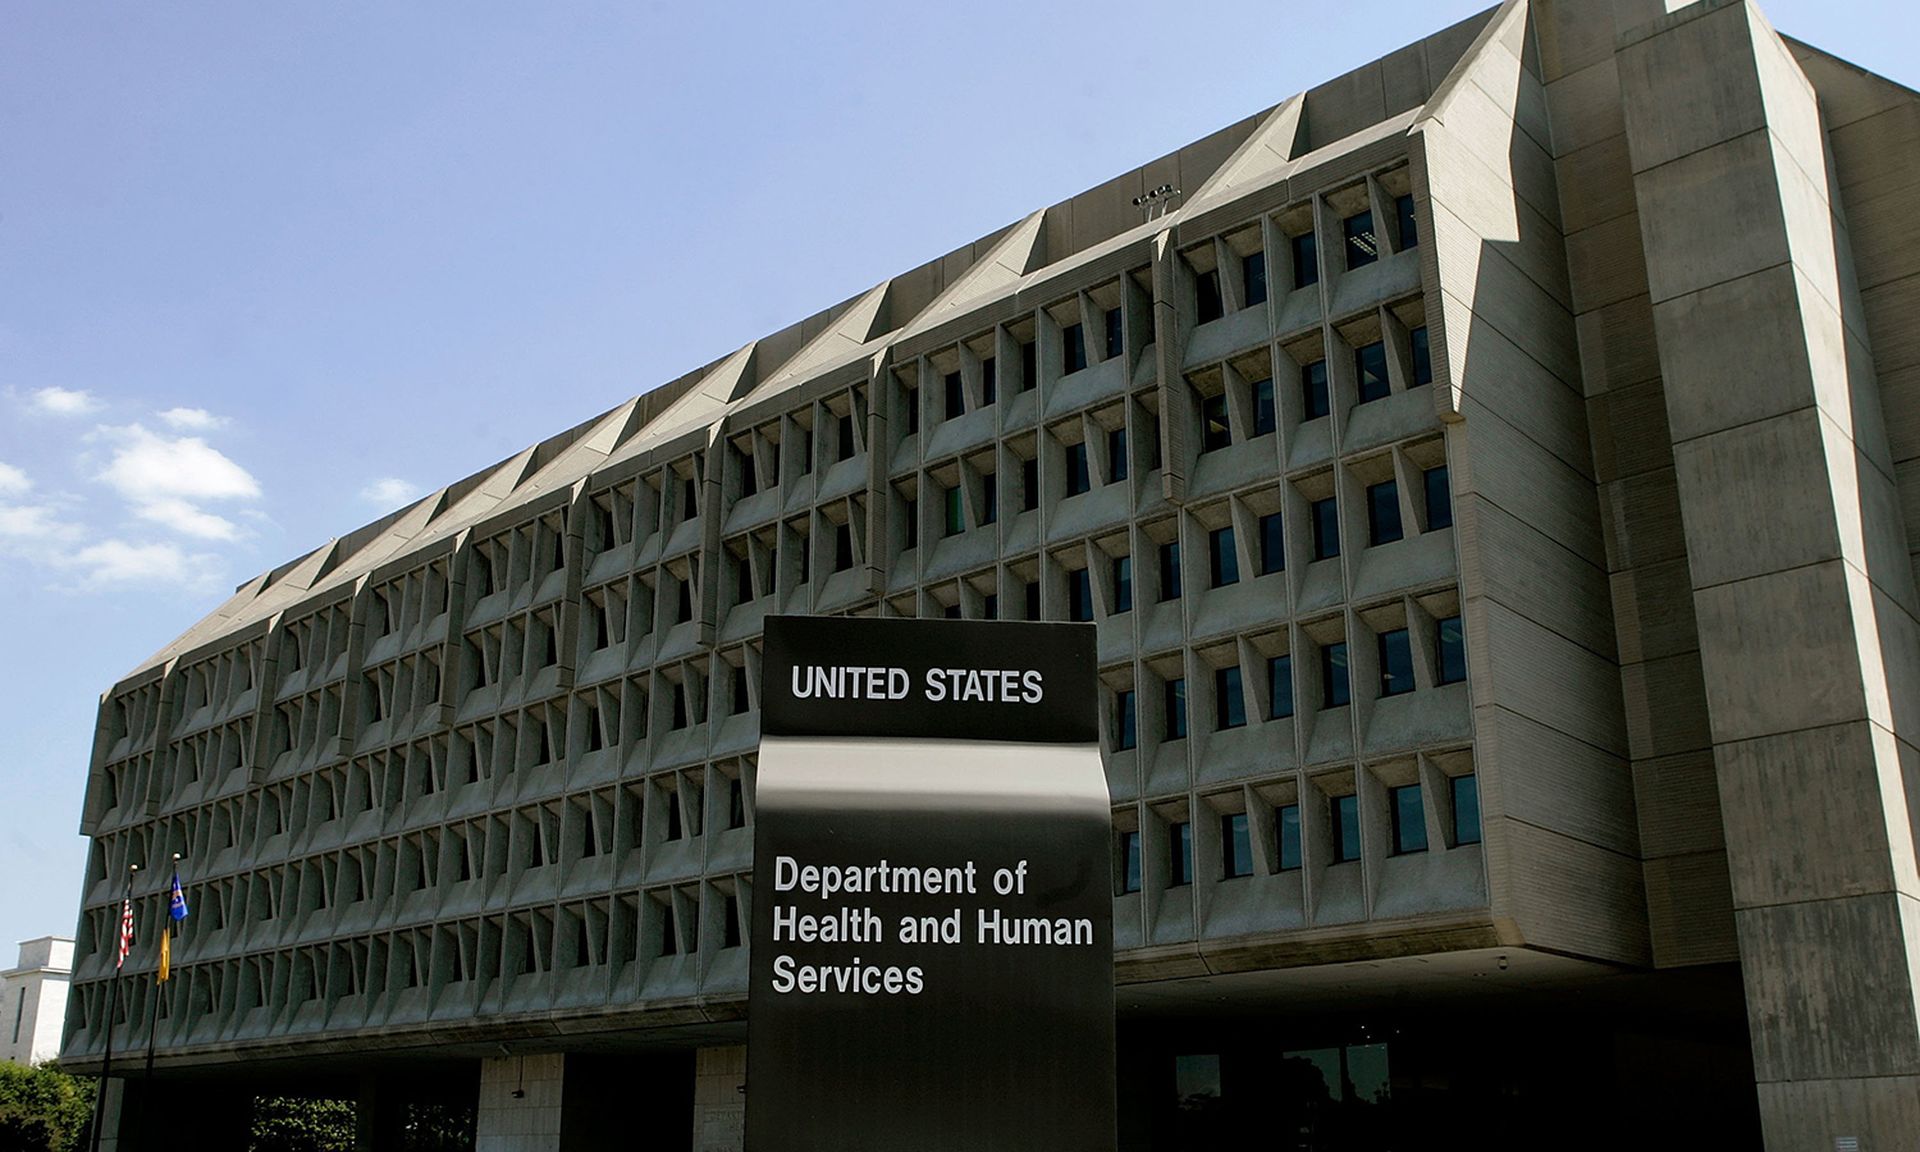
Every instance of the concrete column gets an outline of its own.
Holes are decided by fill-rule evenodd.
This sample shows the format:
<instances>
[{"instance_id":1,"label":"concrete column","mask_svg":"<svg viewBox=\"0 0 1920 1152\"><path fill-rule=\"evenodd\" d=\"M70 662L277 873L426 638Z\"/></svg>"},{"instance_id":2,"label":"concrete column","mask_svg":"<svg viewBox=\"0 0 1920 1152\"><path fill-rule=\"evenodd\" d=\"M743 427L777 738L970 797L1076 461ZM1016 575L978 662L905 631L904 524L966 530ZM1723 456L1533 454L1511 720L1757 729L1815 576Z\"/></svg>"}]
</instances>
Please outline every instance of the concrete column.
<instances>
[{"instance_id":1,"label":"concrete column","mask_svg":"<svg viewBox=\"0 0 1920 1152\"><path fill-rule=\"evenodd\" d=\"M475 1152L560 1152L565 1056L556 1054L488 1058L482 1062L477 1114Z\"/></svg>"},{"instance_id":2,"label":"concrete column","mask_svg":"<svg viewBox=\"0 0 1920 1152\"><path fill-rule=\"evenodd\" d=\"M697 1052L695 1069L693 1146L694 1152L740 1152L743 1146L746 1070L746 1046L701 1049Z\"/></svg>"},{"instance_id":3,"label":"concrete column","mask_svg":"<svg viewBox=\"0 0 1920 1152\"><path fill-rule=\"evenodd\" d=\"M1920 1125L1920 889L1909 796L1920 795L1920 755L1896 733L1911 733L1920 696L1920 627L1867 336L1853 287L1846 219L1830 183L1827 141L1815 92L1785 46L1751 3L1705 0L1624 35L1616 52L1674 453L1764 1132L1769 1149L1908 1147Z\"/></svg>"}]
</instances>

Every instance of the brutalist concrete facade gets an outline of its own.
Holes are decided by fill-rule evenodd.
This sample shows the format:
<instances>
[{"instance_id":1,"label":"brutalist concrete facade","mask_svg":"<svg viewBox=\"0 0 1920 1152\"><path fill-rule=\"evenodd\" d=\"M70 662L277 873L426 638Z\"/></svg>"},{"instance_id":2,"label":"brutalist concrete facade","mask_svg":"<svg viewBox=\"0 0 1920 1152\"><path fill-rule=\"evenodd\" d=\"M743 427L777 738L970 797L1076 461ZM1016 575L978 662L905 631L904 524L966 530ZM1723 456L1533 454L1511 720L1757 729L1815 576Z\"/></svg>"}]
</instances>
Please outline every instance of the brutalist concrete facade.
<instances>
[{"instance_id":1,"label":"brutalist concrete facade","mask_svg":"<svg viewBox=\"0 0 1920 1152\"><path fill-rule=\"evenodd\" d=\"M188 858L197 914L157 1013L156 1072L204 1093L274 1069L359 1083L367 1132L385 1122L378 1059L436 1067L477 1097L481 1148L587 1147L622 1059L669 1087L652 1130L663 1146L738 1147L760 620L770 611L1096 620L1107 695L1127 1147L1170 1146L1231 1114L1236 1080L1306 1015L1366 1034L1286 1055L1329 1063L1322 1094L1401 1101L1403 1131L1468 1099L1459 1067L1499 1065L1484 1099L1594 1110L1563 1143L1680 1131L1766 1148L1893 1147L1920 1127L1919 603L1912 548L1920 495L1920 95L1777 34L1752 3L1512 0L773 334L263 576L104 696L82 828L93 839L63 1059L93 1069L102 1051L121 877L137 862L150 924L171 852ZM1522 1036L1550 1038L1576 1085L1532 1088ZM130 980L119 1026L145 1038L149 985ZM1330 1120L1299 1146L1375 1146ZM1361 1019L1402 1021L1377 1046Z\"/></svg>"}]
</instances>

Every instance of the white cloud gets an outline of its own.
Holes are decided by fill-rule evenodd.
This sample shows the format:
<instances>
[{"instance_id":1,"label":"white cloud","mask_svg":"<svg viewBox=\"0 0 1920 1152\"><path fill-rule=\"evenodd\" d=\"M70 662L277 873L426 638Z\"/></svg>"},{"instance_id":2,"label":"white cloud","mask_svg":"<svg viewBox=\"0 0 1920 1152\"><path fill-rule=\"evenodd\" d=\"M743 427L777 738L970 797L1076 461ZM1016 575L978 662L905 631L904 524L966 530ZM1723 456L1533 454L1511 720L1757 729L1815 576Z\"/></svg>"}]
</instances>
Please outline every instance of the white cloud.
<instances>
[{"instance_id":1,"label":"white cloud","mask_svg":"<svg viewBox=\"0 0 1920 1152\"><path fill-rule=\"evenodd\" d=\"M360 494L363 500L388 507L403 505L413 500L419 495L419 491L412 483L398 478L387 477L374 480L361 490Z\"/></svg>"},{"instance_id":2,"label":"white cloud","mask_svg":"<svg viewBox=\"0 0 1920 1152\"><path fill-rule=\"evenodd\" d=\"M10 541L29 548L54 545L75 538L79 531L77 527L58 519L52 509L43 505L0 505L0 541Z\"/></svg>"},{"instance_id":3,"label":"white cloud","mask_svg":"<svg viewBox=\"0 0 1920 1152\"><path fill-rule=\"evenodd\" d=\"M158 413L159 418L171 427L183 430L211 430L223 427L229 422L226 418L217 416L204 409L197 408L175 407Z\"/></svg>"},{"instance_id":4,"label":"white cloud","mask_svg":"<svg viewBox=\"0 0 1920 1152\"><path fill-rule=\"evenodd\" d=\"M153 433L138 423L126 426L100 428L95 435L112 443L112 459L99 477L127 499L141 505L168 499L251 499L260 496L259 484L246 470L198 437L171 438Z\"/></svg>"},{"instance_id":5,"label":"white cloud","mask_svg":"<svg viewBox=\"0 0 1920 1152\"><path fill-rule=\"evenodd\" d=\"M63 557L60 564L79 570L85 583L92 587L136 583L160 583L199 588L217 583L222 566L218 558L212 555L188 553L173 543L136 544L117 539L108 539Z\"/></svg>"},{"instance_id":6,"label":"white cloud","mask_svg":"<svg viewBox=\"0 0 1920 1152\"><path fill-rule=\"evenodd\" d=\"M225 518L202 510L184 500L165 499L135 506L135 514L143 518L161 524L183 534L211 540L235 540L239 534L237 526Z\"/></svg>"},{"instance_id":7,"label":"white cloud","mask_svg":"<svg viewBox=\"0 0 1920 1152\"><path fill-rule=\"evenodd\" d=\"M0 496L15 496L25 493L32 485L25 472L16 467L0 462Z\"/></svg>"},{"instance_id":8,"label":"white cloud","mask_svg":"<svg viewBox=\"0 0 1920 1152\"><path fill-rule=\"evenodd\" d=\"M58 415L83 415L94 411L101 407L100 402L85 390L68 390L56 386L43 388L33 393L33 403L42 411Z\"/></svg>"}]
</instances>

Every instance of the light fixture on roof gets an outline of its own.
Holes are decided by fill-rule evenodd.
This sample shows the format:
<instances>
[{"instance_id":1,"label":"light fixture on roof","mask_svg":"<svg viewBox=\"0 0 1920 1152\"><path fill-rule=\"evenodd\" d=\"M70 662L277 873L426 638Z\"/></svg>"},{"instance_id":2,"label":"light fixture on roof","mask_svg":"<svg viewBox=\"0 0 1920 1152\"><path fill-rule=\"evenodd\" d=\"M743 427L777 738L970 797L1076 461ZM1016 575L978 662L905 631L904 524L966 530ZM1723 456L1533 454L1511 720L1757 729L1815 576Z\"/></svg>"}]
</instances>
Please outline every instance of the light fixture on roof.
<instances>
[{"instance_id":1,"label":"light fixture on roof","mask_svg":"<svg viewBox=\"0 0 1920 1152\"><path fill-rule=\"evenodd\" d=\"M1171 198L1182 194L1180 189L1175 188L1170 184L1164 184L1132 199L1133 205L1143 210L1144 218L1150 220L1157 214L1163 214L1170 206Z\"/></svg>"}]
</instances>

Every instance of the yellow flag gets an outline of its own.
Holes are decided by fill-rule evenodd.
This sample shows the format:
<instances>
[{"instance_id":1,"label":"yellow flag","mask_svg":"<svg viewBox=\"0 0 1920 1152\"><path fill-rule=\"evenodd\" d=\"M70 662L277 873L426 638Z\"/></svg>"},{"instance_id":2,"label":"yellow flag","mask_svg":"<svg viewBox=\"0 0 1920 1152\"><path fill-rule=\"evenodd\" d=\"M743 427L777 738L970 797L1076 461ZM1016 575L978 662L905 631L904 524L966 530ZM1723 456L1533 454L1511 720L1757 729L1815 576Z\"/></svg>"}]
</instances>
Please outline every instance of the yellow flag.
<instances>
[{"instance_id":1,"label":"yellow flag","mask_svg":"<svg viewBox=\"0 0 1920 1152\"><path fill-rule=\"evenodd\" d=\"M172 933L164 928L161 933L156 981L163 983L169 980L171 976L170 938Z\"/></svg>"}]
</instances>

